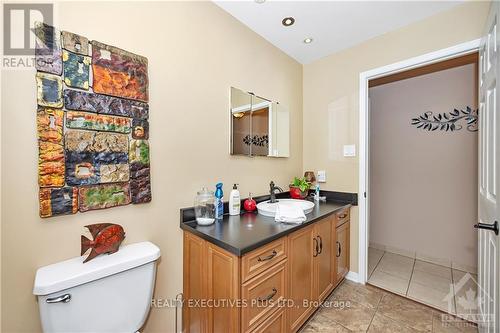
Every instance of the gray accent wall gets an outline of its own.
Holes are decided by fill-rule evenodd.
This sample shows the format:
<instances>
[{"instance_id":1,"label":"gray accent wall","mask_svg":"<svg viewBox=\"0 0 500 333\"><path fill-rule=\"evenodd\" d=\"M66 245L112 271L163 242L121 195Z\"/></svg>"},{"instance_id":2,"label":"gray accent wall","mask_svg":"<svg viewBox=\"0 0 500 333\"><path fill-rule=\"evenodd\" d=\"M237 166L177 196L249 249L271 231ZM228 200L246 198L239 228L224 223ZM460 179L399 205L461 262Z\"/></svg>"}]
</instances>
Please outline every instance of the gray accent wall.
<instances>
[{"instance_id":1,"label":"gray accent wall","mask_svg":"<svg viewBox=\"0 0 500 333\"><path fill-rule=\"evenodd\" d=\"M477 233L473 226L477 220L477 156L478 138L477 133L466 130L466 122L461 120L462 129L452 132L423 130L411 125L411 119L431 110L435 114L451 111L455 108L464 109L468 106L477 108L475 65L470 64L446 70L370 88L370 190L371 194L370 217L370 242L376 246L382 245L394 250L421 258L465 268L477 268Z\"/></svg>"}]
</instances>

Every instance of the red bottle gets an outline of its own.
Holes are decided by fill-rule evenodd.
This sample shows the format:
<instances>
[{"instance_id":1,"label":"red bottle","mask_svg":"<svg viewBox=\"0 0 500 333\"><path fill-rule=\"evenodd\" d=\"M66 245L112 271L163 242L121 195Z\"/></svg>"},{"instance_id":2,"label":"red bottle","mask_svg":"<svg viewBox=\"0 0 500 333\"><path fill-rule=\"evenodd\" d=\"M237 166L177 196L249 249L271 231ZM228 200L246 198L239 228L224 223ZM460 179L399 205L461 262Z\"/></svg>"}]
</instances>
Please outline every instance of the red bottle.
<instances>
[{"instance_id":1,"label":"red bottle","mask_svg":"<svg viewBox=\"0 0 500 333\"><path fill-rule=\"evenodd\" d=\"M251 193L249 193L249 198L244 201L244 209L249 212L252 212L256 210L256 202L257 201L253 200Z\"/></svg>"}]
</instances>

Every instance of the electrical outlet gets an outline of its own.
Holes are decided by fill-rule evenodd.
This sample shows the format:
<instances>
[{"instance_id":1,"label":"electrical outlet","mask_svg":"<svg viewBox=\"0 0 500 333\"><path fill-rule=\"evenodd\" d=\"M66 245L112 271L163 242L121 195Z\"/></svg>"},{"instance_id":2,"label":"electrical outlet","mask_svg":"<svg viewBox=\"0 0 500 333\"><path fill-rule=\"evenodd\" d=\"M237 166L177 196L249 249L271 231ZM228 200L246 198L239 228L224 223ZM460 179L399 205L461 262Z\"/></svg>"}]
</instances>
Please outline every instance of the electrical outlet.
<instances>
[{"instance_id":1,"label":"electrical outlet","mask_svg":"<svg viewBox=\"0 0 500 333\"><path fill-rule=\"evenodd\" d=\"M344 157L354 157L356 156L356 152L355 145L344 145L343 148L343 153Z\"/></svg>"},{"instance_id":2,"label":"electrical outlet","mask_svg":"<svg viewBox=\"0 0 500 333\"><path fill-rule=\"evenodd\" d=\"M321 170L317 172L317 182L322 183L326 182L326 172L325 170Z\"/></svg>"}]
</instances>

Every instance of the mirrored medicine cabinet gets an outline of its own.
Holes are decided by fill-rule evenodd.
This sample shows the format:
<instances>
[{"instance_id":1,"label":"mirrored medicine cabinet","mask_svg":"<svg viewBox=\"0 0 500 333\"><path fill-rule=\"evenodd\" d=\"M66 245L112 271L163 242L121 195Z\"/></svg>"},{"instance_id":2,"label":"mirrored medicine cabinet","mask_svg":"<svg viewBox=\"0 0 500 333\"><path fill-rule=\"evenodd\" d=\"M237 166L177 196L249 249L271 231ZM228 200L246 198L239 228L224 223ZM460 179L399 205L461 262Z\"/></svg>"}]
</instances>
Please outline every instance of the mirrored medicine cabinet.
<instances>
[{"instance_id":1,"label":"mirrored medicine cabinet","mask_svg":"<svg viewBox=\"0 0 500 333\"><path fill-rule=\"evenodd\" d=\"M290 133L290 118L288 109L278 102L274 102L245 91L232 87L231 92L230 114L231 120L231 155L237 155L256 156L279 157L290 157L289 141Z\"/></svg>"}]
</instances>

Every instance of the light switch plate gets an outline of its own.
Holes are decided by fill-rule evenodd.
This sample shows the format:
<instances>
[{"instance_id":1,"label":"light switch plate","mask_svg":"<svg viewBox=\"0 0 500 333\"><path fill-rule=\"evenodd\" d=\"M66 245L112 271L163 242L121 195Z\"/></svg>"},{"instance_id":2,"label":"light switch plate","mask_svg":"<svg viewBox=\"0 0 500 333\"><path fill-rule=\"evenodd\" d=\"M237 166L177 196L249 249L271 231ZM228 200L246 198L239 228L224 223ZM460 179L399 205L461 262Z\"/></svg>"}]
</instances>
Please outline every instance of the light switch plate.
<instances>
[{"instance_id":1,"label":"light switch plate","mask_svg":"<svg viewBox=\"0 0 500 333\"><path fill-rule=\"evenodd\" d=\"M322 183L326 182L326 172L325 170L321 170L317 172L317 182Z\"/></svg>"},{"instance_id":2,"label":"light switch plate","mask_svg":"<svg viewBox=\"0 0 500 333\"><path fill-rule=\"evenodd\" d=\"M344 157L352 157L356 156L356 150L355 145L344 145L343 148L343 153Z\"/></svg>"}]
</instances>

